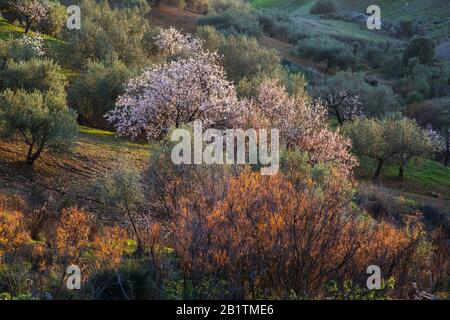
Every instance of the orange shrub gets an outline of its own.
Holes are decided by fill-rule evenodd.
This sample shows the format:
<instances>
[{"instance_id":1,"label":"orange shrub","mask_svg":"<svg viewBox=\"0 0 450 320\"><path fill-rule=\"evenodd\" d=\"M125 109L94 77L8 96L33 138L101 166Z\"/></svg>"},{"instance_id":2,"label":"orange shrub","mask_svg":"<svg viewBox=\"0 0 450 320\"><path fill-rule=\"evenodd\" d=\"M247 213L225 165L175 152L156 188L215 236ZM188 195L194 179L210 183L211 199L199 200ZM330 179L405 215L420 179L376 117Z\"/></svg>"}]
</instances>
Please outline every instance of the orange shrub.
<instances>
[{"instance_id":1,"label":"orange shrub","mask_svg":"<svg viewBox=\"0 0 450 320\"><path fill-rule=\"evenodd\" d=\"M217 282L217 278L225 278L230 282L228 296L243 298L276 297L287 297L293 292L304 297L317 294L325 280L336 277L339 272L357 252L365 239L363 228L357 222L357 218L350 208L348 199L335 196L342 194L342 185L337 177L328 182L326 189L319 188L310 180L303 190L296 190L292 184L281 175L266 177L247 171L232 179L223 200L213 205L207 199L193 203L186 202L179 216L172 225L174 246L180 257L182 269L186 272L193 283L194 295L202 296L200 284L205 281L213 285Z\"/></svg>"}]
</instances>

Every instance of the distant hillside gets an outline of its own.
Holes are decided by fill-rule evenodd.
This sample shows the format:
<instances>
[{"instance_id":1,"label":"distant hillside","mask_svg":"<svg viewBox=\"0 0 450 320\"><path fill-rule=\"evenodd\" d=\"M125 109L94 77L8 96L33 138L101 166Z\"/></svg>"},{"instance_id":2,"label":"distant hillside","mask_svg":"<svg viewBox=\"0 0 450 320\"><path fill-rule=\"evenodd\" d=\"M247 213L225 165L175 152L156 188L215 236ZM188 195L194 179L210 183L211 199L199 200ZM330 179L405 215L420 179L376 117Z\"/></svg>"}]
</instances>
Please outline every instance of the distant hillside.
<instances>
[{"instance_id":1,"label":"distant hillside","mask_svg":"<svg viewBox=\"0 0 450 320\"><path fill-rule=\"evenodd\" d=\"M381 8L382 18L386 19L391 22L397 23L403 20L409 20L422 26L428 35L434 38L438 38L450 36L450 2L443 0L380 0L375 3ZM300 13L308 13L310 8L317 0L253 0L252 2L255 7L260 8L266 7L267 8L289 8L291 12ZM367 7L375 2L369 0L337 0L337 6L339 14L348 14L354 12L365 12Z\"/></svg>"},{"instance_id":2,"label":"distant hillside","mask_svg":"<svg viewBox=\"0 0 450 320\"><path fill-rule=\"evenodd\" d=\"M434 38L446 36L450 36L449 24L450 22L450 2L443 0L380 0L375 3L381 8L382 17L393 22L399 22L403 20L409 20L422 26L426 30L427 34ZM374 1L366 0L339 0L339 9L343 11L363 11Z\"/></svg>"}]
</instances>

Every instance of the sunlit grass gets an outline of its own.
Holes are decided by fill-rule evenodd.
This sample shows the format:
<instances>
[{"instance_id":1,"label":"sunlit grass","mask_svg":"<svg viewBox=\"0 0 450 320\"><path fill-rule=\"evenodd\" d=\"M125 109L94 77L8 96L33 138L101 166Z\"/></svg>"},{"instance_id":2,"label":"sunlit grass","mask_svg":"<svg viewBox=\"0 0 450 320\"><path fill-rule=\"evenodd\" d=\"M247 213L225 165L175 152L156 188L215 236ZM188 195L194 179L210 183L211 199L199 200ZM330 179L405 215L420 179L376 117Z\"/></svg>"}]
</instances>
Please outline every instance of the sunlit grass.
<instances>
[{"instance_id":1,"label":"sunlit grass","mask_svg":"<svg viewBox=\"0 0 450 320\"><path fill-rule=\"evenodd\" d=\"M401 184L402 187L411 191L426 194L436 193L445 197L446 198L450 198L450 168L444 166L438 162L427 159L419 158L415 158L406 165L404 173L404 178ZM383 169L381 179L382 182L388 183L393 183L396 187L400 181L398 174L398 166L393 164L387 164ZM361 179L370 179L375 171L375 162L370 159L363 158L357 171L357 176Z\"/></svg>"}]
</instances>

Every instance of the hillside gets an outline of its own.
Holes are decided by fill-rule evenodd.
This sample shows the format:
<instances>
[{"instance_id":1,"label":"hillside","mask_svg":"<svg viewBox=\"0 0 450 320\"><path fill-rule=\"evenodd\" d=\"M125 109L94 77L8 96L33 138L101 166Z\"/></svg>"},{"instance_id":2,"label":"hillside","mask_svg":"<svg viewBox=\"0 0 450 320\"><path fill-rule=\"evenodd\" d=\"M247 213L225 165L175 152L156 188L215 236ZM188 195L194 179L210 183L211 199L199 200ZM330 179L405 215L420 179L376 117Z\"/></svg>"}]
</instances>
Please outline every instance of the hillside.
<instances>
[{"instance_id":1,"label":"hillside","mask_svg":"<svg viewBox=\"0 0 450 320\"><path fill-rule=\"evenodd\" d=\"M102 218L108 219L112 217L102 209L103 205L98 200L92 192L96 179L109 170L118 161L124 161L137 166L142 169L148 156L148 144L139 142L133 142L126 139L118 138L111 132L93 129L85 127L80 127L78 136L73 153L61 156L44 153L32 169L23 162L26 151L25 144L15 140L0 140L0 194L17 197L28 200L32 197L50 197L55 198L67 205L73 205L96 213L103 212Z\"/></svg>"},{"instance_id":2,"label":"hillside","mask_svg":"<svg viewBox=\"0 0 450 320\"><path fill-rule=\"evenodd\" d=\"M343 300L450 299L450 75L435 45L444 35L446 8L436 1L434 7L412 1L418 7L409 11L405 1L381 1L386 30L368 30L362 8L369 1L311 0L206 0L149 2L145 0L78 0L73 19L82 18L81 26L67 24L68 0L1 1L0 51L0 300L157 300L187 301L215 300L241 300L269 301L265 309L226 309L227 313L274 315L276 300ZM184 303L180 315L200 315L204 311L188 313ZM371 278L380 286L369 286ZM404 18L415 21L399 24Z\"/></svg>"},{"instance_id":3,"label":"hillside","mask_svg":"<svg viewBox=\"0 0 450 320\"><path fill-rule=\"evenodd\" d=\"M390 22L398 23L404 20L409 20L423 27L427 35L437 39L449 36L450 6L445 1L439 0L422 1L418 0L381 0L376 3L381 9L382 18ZM335 20L327 20L327 23L320 23L317 26L317 18L308 14L311 7L316 1L312 0L285 0L252 0L253 5L258 8L278 8L285 11L290 15L296 17L302 23L311 22L311 28L321 28L326 32L333 32L332 28L338 28L339 33L343 32L358 37L367 38L373 40L382 40L383 36L376 35L368 36L368 33L359 30L353 26L339 23ZM355 12L364 13L369 5L374 4L373 1L365 0L337 0L337 6L338 14L343 15L347 15Z\"/></svg>"}]
</instances>

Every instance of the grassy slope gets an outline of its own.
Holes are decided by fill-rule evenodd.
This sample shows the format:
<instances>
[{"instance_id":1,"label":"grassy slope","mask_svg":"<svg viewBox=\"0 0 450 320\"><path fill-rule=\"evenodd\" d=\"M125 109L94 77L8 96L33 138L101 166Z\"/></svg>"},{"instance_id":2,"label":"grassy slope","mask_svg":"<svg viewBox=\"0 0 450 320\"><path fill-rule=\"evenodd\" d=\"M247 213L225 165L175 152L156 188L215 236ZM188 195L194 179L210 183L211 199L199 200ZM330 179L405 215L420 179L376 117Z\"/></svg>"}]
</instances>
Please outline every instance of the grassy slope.
<instances>
[{"instance_id":1,"label":"grassy slope","mask_svg":"<svg viewBox=\"0 0 450 320\"><path fill-rule=\"evenodd\" d=\"M403 20L410 20L421 25L425 28L427 35L436 38L450 36L449 26L450 18L450 5L448 1L438 0L379 0L375 3L370 0L337 0L337 8L340 13L347 13L355 11L364 12L369 5L376 4L381 8L382 19L384 18L393 22L399 22ZM253 0L253 5L258 8L266 7L271 8L289 8L290 12L299 17L300 20L305 19L317 20L318 18L308 14L310 8L315 2L315 0L302 0L298 1L292 0ZM373 35L368 37L366 30L360 32L348 25L338 23L334 20L329 20L329 25L341 28L344 27L341 31L353 33L354 37L358 37L368 38L376 41L379 40L379 33L372 31L368 32ZM325 25L323 31L327 30Z\"/></svg>"},{"instance_id":2,"label":"grassy slope","mask_svg":"<svg viewBox=\"0 0 450 320\"><path fill-rule=\"evenodd\" d=\"M0 18L0 39L4 39L3 40L11 38L18 38L25 34L24 29L23 27L9 23L8 21L2 18ZM59 42L60 41L51 36L45 34L41 34L41 35L46 42L47 43L55 42ZM34 35L35 33L31 31L29 33L30 35Z\"/></svg>"},{"instance_id":3,"label":"grassy slope","mask_svg":"<svg viewBox=\"0 0 450 320\"><path fill-rule=\"evenodd\" d=\"M382 180L384 184L396 189L412 192L426 196L437 197L446 200L450 200L450 168L442 165L434 161L420 158L416 158L409 162L405 169L404 181L400 181L398 177L398 167L394 165L387 165L382 172ZM370 178L375 170L375 163L367 159L363 159L361 162L361 166L357 172L357 177L364 180Z\"/></svg>"},{"instance_id":4,"label":"grassy slope","mask_svg":"<svg viewBox=\"0 0 450 320\"><path fill-rule=\"evenodd\" d=\"M33 191L33 184L37 183L40 187L57 193L68 201L72 201L79 206L84 206L93 211L99 211L100 205L96 199L92 197L92 187L95 180L98 175L110 169L115 161L120 160L129 161L141 168L145 166L148 155L148 144L139 142L133 142L126 139L117 138L113 133L84 127L80 127L80 133L73 154L60 157L44 154L33 170L22 164L26 148L23 144L17 141L0 141L0 193L26 195ZM384 173L384 178L387 183L395 188L420 193L424 195L438 195L450 200L450 169L431 161L424 160L412 163L408 166L404 183L400 184L396 178L396 169L392 167L387 167ZM153 23L166 26L172 23L189 31L195 30L195 20L197 15L189 14L174 8L165 8L153 11L149 18ZM4 20L0 20L0 38L18 37L23 34L23 28L9 24ZM312 2L307 0L295 0L283 5L291 5L297 8L302 4L301 9L296 11L297 15L306 15ZM360 172L360 177L364 179L370 176L373 169L370 164L366 164ZM259 0L260 5L276 4L275 0ZM48 36L44 36L48 45L59 41ZM336 27L341 22L332 22L332 26ZM289 51L287 47L285 54Z\"/></svg>"}]
</instances>

